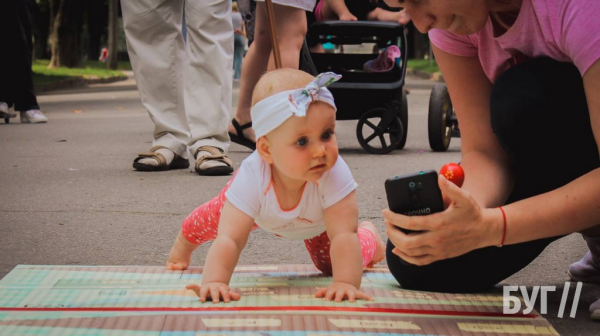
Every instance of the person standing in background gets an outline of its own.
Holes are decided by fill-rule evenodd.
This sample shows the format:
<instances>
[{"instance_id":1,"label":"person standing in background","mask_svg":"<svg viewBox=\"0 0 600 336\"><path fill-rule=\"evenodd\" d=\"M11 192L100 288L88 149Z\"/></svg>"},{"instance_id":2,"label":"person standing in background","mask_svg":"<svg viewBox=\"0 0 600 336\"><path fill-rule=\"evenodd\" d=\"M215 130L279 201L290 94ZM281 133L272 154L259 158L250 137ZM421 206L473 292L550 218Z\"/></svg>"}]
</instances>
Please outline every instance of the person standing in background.
<instances>
[{"instance_id":1,"label":"person standing in background","mask_svg":"<svg viewBox=\"0 0 600 336\"><path fill-rule=\"evenodd\" d=\"M243 18L244 22L245 29L247 42L248 47L250 47L254 39L254 31L256 12L256 2L253 0L237 0L238 8Z\"/></svg>"},{"instance_id":2,"label":"person standing in background","mask_svg":"<svg viewBox=\"0 0 600 336\"><path fill-rule=\"evenodd\" d=\"M239 11L237 2L233 2L232 7L232 23L234 31L234 81L239 81L241 74L243 55L245 47L245 38L246 34L245 25L242 16Z\"/></svg>"},{"instance_id":3,"label":"person standing in background","mask_svg":"<svg viewBox=\"0 0 600 336\"><path fill-rule=\"evenodd\" d=\"M21 123L45 123L49 120L42 114L34 92L32 66L32 42L31 19L26 0L0 1L0 12L3 13L3 18L0 22L0 45L5 48L4 52L0 52L0 71L3 77L0 83L0 118L10 118L16 116L9 112L9 108L14 105L14 110L20 112Z\"/></svg>"},{"instance_id":4,"label":"person standing in background","mask_svg":"<svg viewBox=\"0 0 600 336\"><path fill-rule=\"evenodd\" d=\"M142 0L137 1L122 1L123 18L129 54L142 102L147 109L155 125L153 146L148 153L140 153L133 163L134 168L141 171L161 171L173 169L184 169L190 166L188 159L190 153L195 161L195 171L201 175L228 175L234 171L232 163L225 154L230 144L227 128L231 113L232 97L232 78L233 32L231 20L231 2L226 0L162 0L158 1ZM185 44L182 30L184 6L187 38Z\"/></svg>"},{"instance_id":5,"label":"person standing in background","mask_svg":"<svg viewBox=\"0 0 600 336\"><path fill-rule=\"evenodd\" d=\"M256 10L256 24L254 34L255 39L249 48L244 61L247 65L242 69L243 73L240 83L238 106L229 126L229 134L231 141L254 150L256 150L255 137L250 114L251 98L255 85L264 72L274 70L275 64L270 60L273 48L270 36L270 25L264 0L258 0ZM306 11L312 11L315 5L316 0L273 0L273 12L275 29L278 37L282 68L299 69L300 53L307 31Z\"/></svg>"}]
</instances>

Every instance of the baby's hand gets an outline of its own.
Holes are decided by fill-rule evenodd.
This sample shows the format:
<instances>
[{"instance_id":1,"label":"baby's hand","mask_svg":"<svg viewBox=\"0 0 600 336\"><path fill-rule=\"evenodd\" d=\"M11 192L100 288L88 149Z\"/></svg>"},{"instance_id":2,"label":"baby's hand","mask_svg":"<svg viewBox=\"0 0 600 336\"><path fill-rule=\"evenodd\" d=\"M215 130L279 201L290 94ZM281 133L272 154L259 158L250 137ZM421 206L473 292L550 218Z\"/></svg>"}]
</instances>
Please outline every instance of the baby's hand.
<instances>
[{"instance_id":1,"label":"baby's hand","mask_svg":"<svg viewBox=\"0 0 600 336\"><path fill-rule=\"evenodd\" d=\"M346 299L351 302L353 302L357 299L361 299L370 301L374 301L372 297L360 291L352 285L346 283L340 282L334 282L326 288L320 288L315 295L316 298L324 298L328 301L333 300L337 302L340 302Z\"/></svg>"},{"instance_id":2,"label":"baby's hand","mask_svg":"<svg viewBox=\"0 0 600 336\"><path fill-rule=\"evenodd\" d=\"M241 298L240 294L231 290L227 284L214 282L212 283L208 283L201 286L194 284L187 285L186 289L194 291L199 298L201 302L206 302L207 298L211 298L213 303L219 303L220 298L222 298L222 301L226 303L230 302L230 300L237 301Z\"/></svg>"},{"instance_id":3,"label":"baby's hand","mask_svg":"<svg viewBox=\"0 0 600 336\"><path fill-rule=\"evenodd\" d=\"M348 11L348 12L341 13L339 16L339 20L344 21L357 21L357 18L352 14Z\"/></svg>"}]
</instances>

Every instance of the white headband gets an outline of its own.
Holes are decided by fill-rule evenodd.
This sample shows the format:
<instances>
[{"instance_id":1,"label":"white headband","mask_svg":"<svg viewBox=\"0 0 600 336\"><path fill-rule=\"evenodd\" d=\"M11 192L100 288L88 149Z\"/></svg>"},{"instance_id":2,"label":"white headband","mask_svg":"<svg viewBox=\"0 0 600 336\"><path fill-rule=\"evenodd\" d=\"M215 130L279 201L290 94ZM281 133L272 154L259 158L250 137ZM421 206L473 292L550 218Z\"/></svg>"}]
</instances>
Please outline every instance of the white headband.
<instances>
[{"instance_id":1,"label":"white headband","mask_svg":"<svg viewBox=\"0 0 600 336\"><path fill-rule=\"evenodd\" d=\"M276 128L292 116L304 117L311 103L317 101L321 101L330 105L337 111L332 94L326 87L341 78L341 76L332 72L320 73L311 83L304 88L284 91L264 99L254 105L251 110L251 115L253 126L257 139L267 134Z\"/></svg>"}]
</instances>

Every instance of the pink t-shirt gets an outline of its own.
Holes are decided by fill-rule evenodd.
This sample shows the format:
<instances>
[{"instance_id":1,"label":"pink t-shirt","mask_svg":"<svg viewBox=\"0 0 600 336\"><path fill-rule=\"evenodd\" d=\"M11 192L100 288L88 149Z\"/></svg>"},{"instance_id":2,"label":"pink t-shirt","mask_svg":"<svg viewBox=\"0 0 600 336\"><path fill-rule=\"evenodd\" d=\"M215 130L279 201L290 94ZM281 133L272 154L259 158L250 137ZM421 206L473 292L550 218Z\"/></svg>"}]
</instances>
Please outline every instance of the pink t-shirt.
<instances>
[{"instance_id":1,"label":"pink t-shirt","mask_svg":"<svg viewBox=\"0 0 600 336\"><path fill-rule=\"evenodd\" d=\"M573 63L579 70L582 75L600 58L600 0L523 0L521 9L517 19L513 26L501 36L494 38L491 18L482 30L474 34L461 36L445 31L434 29L430 31L429 36L432 43L442 50L455 55L469 57L479 57L484 71L491 82L495 82L499 75L514 65L525 59L540 57L549 57L558 61Z\"/></svg>"}]
</instances>

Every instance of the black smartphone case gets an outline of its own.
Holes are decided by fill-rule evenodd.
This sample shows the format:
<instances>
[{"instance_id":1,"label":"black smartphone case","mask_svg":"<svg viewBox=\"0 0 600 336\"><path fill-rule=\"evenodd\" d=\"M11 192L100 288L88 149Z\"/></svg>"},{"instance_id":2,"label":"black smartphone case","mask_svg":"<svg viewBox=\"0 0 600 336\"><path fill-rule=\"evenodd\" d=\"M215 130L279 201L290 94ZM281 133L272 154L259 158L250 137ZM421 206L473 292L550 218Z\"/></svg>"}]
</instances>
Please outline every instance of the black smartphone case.
<instances>
[{"instance_id":1,"label":"black smartphone case","mask_svg":"<svg viewBox=\"0 0 600 336\"><path fill-rule=\"evenodd\" d=\"M401 176L397 176L387 179L385 183L385 187L389 209L393 212L409 216L420 215L426 215L443 211L444 207L442 195L438 185L438 173L434 170L427 170L422 172Z\"/></svg>"}]
</instances>

